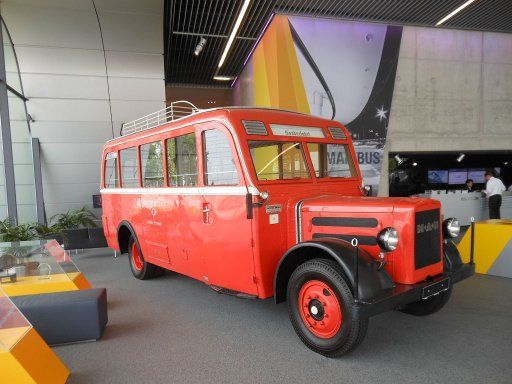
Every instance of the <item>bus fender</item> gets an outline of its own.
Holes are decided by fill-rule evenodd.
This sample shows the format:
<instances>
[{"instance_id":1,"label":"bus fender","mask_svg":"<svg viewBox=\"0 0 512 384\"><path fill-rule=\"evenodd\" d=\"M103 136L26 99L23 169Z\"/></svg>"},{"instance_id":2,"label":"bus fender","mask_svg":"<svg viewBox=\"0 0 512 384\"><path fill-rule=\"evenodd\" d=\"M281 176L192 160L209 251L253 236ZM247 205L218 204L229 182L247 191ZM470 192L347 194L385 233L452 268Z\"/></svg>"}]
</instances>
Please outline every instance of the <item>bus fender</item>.
<instances>
[{"instance_id":1,"label":"bus fender","mask_svg":"<svg viewBox=\"0 0 512 384\"><path fill-rule=\"evenodd\" d=\"M128 242L130 237L133 237L140 250L140 245L137 237L135 231L129 222L124 220L119 223L117 230L117 236L119 251L122 253L128 253Z\"/></svg>"},{"instance_id":2,"label":"bus fender","mask_svg":"<svg viewBox=\"0 0 512 384\"><path fill-rule=\"evenodd\" d=\"M281 259L275 272L274 285L274 298L276 304L286 301L286 294L288 281L295 269L301 264L307 261L317 258L323 258L335 261L340 267L353 291L354 291L355 259L354 260L355 251L354 247L349 243L342 240L325 238L317 240L303 242L296 245L289 249ZM362 300L377 296L385 290L394 287L393 281L384 268L378 269L379 264L365 251L361 247L358 251L358 287L359 299Z\"/></svg>"}]
</instances>

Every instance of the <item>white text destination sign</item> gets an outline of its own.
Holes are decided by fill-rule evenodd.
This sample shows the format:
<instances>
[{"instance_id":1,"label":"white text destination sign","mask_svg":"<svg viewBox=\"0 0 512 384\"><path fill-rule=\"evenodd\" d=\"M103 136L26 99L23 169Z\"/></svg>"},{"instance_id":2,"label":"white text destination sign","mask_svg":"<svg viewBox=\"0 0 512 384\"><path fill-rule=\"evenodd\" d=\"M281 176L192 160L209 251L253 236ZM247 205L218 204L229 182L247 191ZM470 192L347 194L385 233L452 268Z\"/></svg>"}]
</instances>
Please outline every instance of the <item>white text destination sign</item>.
<instances>
[{"instance_id":1,"label":"white text destination sign","mask_svg":"<svg viewBox=\"0 0 512 384\"><path fill-rule=\"evenodd\" d=\"M317 127L298 126L288 125L274 124L270 124L270 127L274 135L284 136L301 137L321 138L325 138L325 136L322 129Z\"/></svg>"}]
</instances>

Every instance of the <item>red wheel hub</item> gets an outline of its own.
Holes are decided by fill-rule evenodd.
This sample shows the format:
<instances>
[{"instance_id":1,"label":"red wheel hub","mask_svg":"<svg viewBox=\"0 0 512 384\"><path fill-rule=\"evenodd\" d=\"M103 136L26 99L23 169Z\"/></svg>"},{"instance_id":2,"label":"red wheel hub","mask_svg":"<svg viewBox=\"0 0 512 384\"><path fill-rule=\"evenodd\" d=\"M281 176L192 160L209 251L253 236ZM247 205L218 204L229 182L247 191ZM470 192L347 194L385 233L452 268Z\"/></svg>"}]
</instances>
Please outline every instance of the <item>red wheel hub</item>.
<instances>
[{"instance_id":1,"label":"red wheel hub","mask_svg":"<svg viewBox=\"0 0 512 384\"><path fill-rule=\"evenodd\" d=\"M299 312L304 323L313 334L317 337L327 339L335 336L341 327L343 318L342 311L338 298L332 289L324 282L317 280L310 280L301 287L298 298Z\"/></svg>"},{"instance_id":2,"label":"red wheel hub","mask_svg":"<svg viewBox=\"0 0 512 384\"><path fill-rule=\"evenodd\" d=\"M131 253L132 263L136 270L141 271L143 268L143 261L138 248L135 242L133 242L132 245Z\"/></svg>"}]
</instances>

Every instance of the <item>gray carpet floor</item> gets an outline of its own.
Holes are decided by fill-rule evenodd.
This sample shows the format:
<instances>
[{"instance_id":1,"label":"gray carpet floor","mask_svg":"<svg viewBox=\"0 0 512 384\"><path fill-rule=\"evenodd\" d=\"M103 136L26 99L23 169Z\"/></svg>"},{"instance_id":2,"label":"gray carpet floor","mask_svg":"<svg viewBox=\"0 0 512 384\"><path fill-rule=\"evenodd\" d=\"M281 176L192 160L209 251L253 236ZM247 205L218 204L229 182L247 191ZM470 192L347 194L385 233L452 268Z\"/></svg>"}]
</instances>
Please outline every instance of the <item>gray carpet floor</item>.
<instances>
[{"instance_id":1,"label":"gray carpet floor","mask_svg":"<svg viewBox=\"0 0 512 384\"><path fill-rule=\"evenodd\" d=\"M457 285L451 300L441 312L427 317L419 318L396 312L389 312L372 318L366 339L354 353L339 359L327 359L307 349L296 336L289 321L285 304L275 306L272 300L247 300L218 294L201 283L170 272L160 279L140 281L132 277L126 255L114 258L109 250L88 250L75 257L77 264L94 286L108 288L109 322L102 341L54 347L56 352L72 371L69 383L316 383L503 383L512 384L512 279L478 275Z\"/></svg>"}]
</instances>

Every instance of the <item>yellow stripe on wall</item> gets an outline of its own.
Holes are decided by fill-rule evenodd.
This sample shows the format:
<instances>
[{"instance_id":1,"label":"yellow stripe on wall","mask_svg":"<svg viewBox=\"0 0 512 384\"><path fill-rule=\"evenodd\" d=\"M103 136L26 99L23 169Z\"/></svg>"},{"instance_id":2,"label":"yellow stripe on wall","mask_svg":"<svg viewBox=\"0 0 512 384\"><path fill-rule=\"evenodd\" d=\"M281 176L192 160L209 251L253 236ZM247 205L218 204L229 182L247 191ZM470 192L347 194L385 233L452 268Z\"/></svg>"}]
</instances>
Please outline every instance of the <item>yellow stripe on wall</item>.
<instances>
[{"instance_id":1,"label":"yellow stripe on wall","mask_svg":"<svg viewBox=\"0 0 512 384\"><path fill-rule=\"evenodd\" d=\"M476 272L479 273L487 274L494 263L498 258L507 244L512 238L512 225L502 225L497 221L489 220L481 222L475 224L474 255L474 260L476 267ZM471 229L470 228L457 246L461 255L462 259L466 264L470 259Z\"/></svg>"},{"instance_id":2,"label":"yellow stripe on wall","mask_svg":"<svg viewBox=\"0 0 512 384\"><path fill-rule=\"evenodd\" d=\"M253 56L254 64L254 104L258 106L285 109L310 114L310 109L291 33L287 16L276 16L268 28L255 51Z\"/></svg>"}]
</instances>

